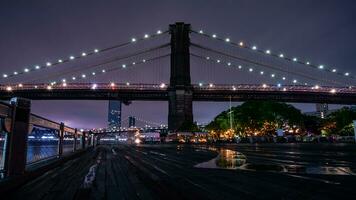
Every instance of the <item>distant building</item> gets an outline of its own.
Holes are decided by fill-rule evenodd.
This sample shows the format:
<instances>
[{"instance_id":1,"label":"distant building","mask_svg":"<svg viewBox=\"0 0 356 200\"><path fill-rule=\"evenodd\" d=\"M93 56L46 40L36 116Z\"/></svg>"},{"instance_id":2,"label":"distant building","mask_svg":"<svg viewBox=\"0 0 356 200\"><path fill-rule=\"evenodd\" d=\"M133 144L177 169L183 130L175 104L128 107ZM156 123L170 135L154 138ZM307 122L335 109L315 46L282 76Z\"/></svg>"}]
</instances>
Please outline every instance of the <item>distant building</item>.
<instances>
[{"instance_id":1,"label":"distant building","mask_svg":"<svg viewBox=\"0 0 356 200\"><path fill-rule=\"evenodd\" d=\"M319 113L320 118L324 119L329 113L328 113L329 111L328 104L322 103L324 104L319 103L317 104L316 105L316 112Z\"/></svg>"},{"instance_id":2,"label":"distant building","mask_svg":"<svg viewBox=\"0 0 356 200\"><path fill-rule=\"evenodd\" d=\"M323 119L327 117L330 114L338 110L338 109L329 110L328 104L323 104L320 103L316 104L316 111L312 112L305 112L304 114L311 116L315 116Z\"/></svg>"},{"instance_id":3,"label":"distant building","mask_svg":"<svg viewBox=\"0 0 356 200\"><path fill-rule=\"evenodd\" d=\"M129 119L129 127L135 127L136 125L136 118L134 116L130 116Z\"/></svg>"},{"instance_id":4,"label":"distant building","mask_svg":"<svg viewBox=\"0 0 356 200\"><path fill-rule=\"evenodd\" d=\"M121 101L115 100L111 100L109 101L108 112L108 129L117 129L121 127L121 117L122 105Z\"/></svg>"}]
</instances>

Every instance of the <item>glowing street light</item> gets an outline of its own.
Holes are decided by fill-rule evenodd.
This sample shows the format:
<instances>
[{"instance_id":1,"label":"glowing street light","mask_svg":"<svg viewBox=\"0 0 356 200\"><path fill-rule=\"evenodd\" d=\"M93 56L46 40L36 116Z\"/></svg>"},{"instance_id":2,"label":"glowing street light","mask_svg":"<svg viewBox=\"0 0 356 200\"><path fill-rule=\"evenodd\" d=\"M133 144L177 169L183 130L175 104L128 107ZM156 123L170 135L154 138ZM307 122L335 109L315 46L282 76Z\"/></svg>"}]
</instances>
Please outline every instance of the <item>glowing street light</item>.
<instances>
[{"instance_id":1,"label":"glowing street light","mask_svg":"<svg viewBox=\"0 0 356 200\"><path fill-rule=\"evenodd\" d=\"M165 83L161 83L160 86L160 88L165 88L166 86L166 84Z\"/></svg>"},{"instance_id":2,"label":"glowing street light","mask_svg":"<svg viewBox=\"0 0 356 200\"><path fill-rule=\"evenodd\" d=\"M93 90L97 89L97 84L92 84L91 90L92 88Z\"/></svg>"}]
</instances>

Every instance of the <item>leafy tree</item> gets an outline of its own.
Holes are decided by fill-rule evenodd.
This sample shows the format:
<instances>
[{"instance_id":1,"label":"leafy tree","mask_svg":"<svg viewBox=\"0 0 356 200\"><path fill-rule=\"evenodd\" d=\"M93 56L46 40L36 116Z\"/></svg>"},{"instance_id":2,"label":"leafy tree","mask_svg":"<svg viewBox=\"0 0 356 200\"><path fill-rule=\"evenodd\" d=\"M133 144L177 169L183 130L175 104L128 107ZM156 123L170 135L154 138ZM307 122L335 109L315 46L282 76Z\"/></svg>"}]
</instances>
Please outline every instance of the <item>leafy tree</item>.
<instances>
[{"instance_id":1,"label":"leafy tree","mask_svg":"<svg viewBox=\"0 0 356 200\"><path fill-rule=\"evenodd\" d=\"M233 119L233 128L235 132L243 136L247 134L250 135L256 134L263 135L272 135L276 133L276 129L288 126L293 127L301 127L303 124L303 118L301 112L297 109L290 105L284 103L280 103L272 101L248 101L239 106L234 107L230 110L220 113L207 127L208 130L221 131L227 131L230 127L230 111Z\"/></svg>"},{"instance_id":2,"label":"leafy tree","mask_svg":"<svg viewBox=\"0 0 356 200\"><path fill-rule=\"evenodd\" d=\"M353 110L347 107L345 107L341 109L328 115L323 125L323 130L328 134L349 135L353 135L353 120L356 120L356 111Z\"/></svg>"},{"instance_id":3,"label":"leafy tree","mask_svg":"<svg viewBox=\"0 0 356 200\"><path fill-rule=\"evenodd\" d=\"M321 134L321 130L323 126L324 120L319 117L306 115L303 115L304 130L308 133L310 133L314 134L319 135Z\"/></svg>"}]
</instances>

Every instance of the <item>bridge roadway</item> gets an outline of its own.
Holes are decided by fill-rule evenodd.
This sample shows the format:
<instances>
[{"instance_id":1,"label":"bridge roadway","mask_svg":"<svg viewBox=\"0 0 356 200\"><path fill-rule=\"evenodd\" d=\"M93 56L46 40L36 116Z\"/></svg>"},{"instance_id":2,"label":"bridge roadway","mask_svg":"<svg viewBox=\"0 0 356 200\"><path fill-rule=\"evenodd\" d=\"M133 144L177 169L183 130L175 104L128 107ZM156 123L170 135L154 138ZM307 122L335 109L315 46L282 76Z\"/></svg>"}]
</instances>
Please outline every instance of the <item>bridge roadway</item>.
<instances>
[{"instance_id":1,"label":"bridge roadway","mask_svg":"<svg viewBox=\"0 0 356 200\"><path fill-rule=\"evenodd\" d=\"M85 83L79 84L71 84L67 83L63 86L62 84L51 86L47 84L40 84L6 85L0 85L0 100L7 100L13 97L22 97L35 100L107 100L118 99L125 100L168 101L168 96L169 86L164 84L118 84L112 85L108 83L89 84ZM345 104L356 104L356 88L340 87L321 87L299 86L284 86L280 87L273 85L206 85L202 86L198 85L192 85L192 87L187 89L192 91L193 97L193 101L231 101L262 100L274 100L284 102L316 103Z\"/></svg>"},{"instance_id":2,"label":"bridge roadway","mask_svg":"<svg viewBox=\"0 0 356 200\"><path fill-rule=\"evenodd\" d=\"M239 145L217 146L201 146L181 145L101 146L79 158L68 162L32 181L12 193L8 199L123 199L353 199L356 194L354 187L356 167L356 149L355 145L333 144L243 144ZM205 162L217 157L218 153L222 157L242 159L246 161L237 160L242 166L237 165L237 170L212 167L217 163L221 166L233 166L229 160L217 162ZM97 164L93 181L84 183L85 177L96 162ZM231 154L232 149L237 155Z\"/></svg>"}]
</instances>

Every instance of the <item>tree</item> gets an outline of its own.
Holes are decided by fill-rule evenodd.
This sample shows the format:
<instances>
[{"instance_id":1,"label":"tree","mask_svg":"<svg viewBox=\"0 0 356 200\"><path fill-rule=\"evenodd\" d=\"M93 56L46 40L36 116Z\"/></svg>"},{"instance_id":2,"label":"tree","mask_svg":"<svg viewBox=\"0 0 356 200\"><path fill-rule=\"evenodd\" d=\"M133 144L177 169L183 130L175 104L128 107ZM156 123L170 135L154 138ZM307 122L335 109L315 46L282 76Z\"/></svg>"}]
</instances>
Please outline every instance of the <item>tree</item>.
<instances>
[{"instance_id":1,"label":"tree","mask_svg":"<svg viewBox=\"0 0 356 200\"><path fill-rule=\"evenodd\" d=\"M352 135L353 133L353 120L356 120L356 111L353 110L347 107L345 107L341 109L328 115L323 125L323 130L328 134L348 135Z\"/></svg>"},{"instance_id":2,"label":"tree","mask_svg":"<svg viewBox=\"0 0 356 200\"><path fill-rule=\"evenodd\" d=\"M311 133L316 135L320 135L321 134L321 130L323 126L324 120L319 117L306 115L303 115L304 130L308 133Z\"/></svg>"},{"instance_id":3,"label":"tree","mask_svg":"<svg viewBox=\"0 0 356 200\"><path fill-rule=\"evenodd\" d=\"M277 128L296 127L301 127L303 124L303 118L301 112L297 109L290 105L284 103L280 103L272 101L248 101L239 106L231 108L231 110L225 111L219 114L207 127L208 130L212 130L216 132L226 132L230 127L230 111L233 118L233 126L234 132L238 134L243 136L250 135L274 135Z\"/></svg>"}]
</instances>

